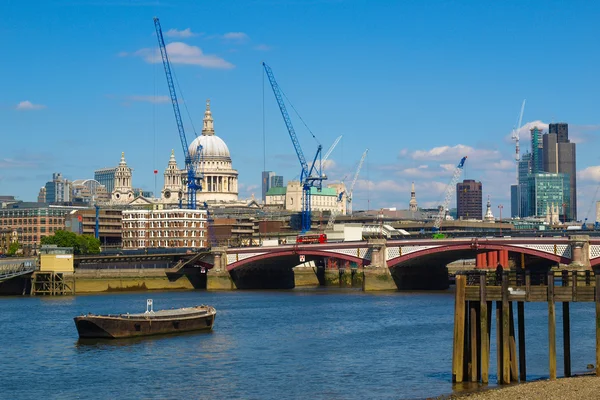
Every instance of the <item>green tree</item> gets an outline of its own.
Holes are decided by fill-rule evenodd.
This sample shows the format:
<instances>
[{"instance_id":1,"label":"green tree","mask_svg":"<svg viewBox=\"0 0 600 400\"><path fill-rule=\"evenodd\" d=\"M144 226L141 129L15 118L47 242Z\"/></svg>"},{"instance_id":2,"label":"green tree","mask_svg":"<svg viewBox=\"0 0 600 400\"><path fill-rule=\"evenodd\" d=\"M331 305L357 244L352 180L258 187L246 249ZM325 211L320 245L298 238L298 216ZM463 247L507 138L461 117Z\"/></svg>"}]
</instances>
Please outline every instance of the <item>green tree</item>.
<instances>
[{"instance_id":1,"label":"green tree","mask_svg":"<svg viewBox=\"0 0 600 400\"><path fill-rule=\"evenodd\" d=\"M100 240L90 235L78 235L69 231L57 230L54 235L43 237L41 241L42 245L56 245L59 247L72 247L74 250L74 254L96 254L100 253Z\"/></svg>"},{"instance_id":2,"label":"green tree","mask_svg":"<svg viewBox=\"0 0 600 400\"><path fill-rule=\"evenodd\" d=\"M14 256L17 252L18 251L20 246L18 242L12 242L9 246L7 253L10 256Z\"/></svg>"},{"instance_id":3,"label":"green tree","mask_svg":"<svg viewBox=\"0 0 600 400\"><path fill-rule=\"evenodd\" d=\"M96 254L100 253L100 240L90 235L77 235L77 241L80 253L78 254Z\"/></svg>"}]
</instances>

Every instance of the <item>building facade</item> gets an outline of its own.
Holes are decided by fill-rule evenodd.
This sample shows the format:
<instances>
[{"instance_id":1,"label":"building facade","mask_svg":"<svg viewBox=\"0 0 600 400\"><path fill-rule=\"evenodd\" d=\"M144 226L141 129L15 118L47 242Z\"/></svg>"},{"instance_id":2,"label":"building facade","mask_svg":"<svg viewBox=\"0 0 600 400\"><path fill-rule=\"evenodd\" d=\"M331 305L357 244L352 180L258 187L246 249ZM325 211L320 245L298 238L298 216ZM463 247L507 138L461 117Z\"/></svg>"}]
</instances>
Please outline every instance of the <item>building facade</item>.
<instances>
[{"instance_id":1,"label":"building facade","mask_svg":"<svg viewBox=\"0 0 600 400\"><path fill-rule=\"evenodd\" d=\"M346 214L346 189L343 183L331 184L319 191L314 187L311 188L311 204L313 213L322 211L329 212L336 210L342 214ZM266 194L265 206L275 206L288 211L295 212L300 212L302 209L302 203L303 195L302 184L298 181L289 181L286 187L272 187Z\"/></svg>"},{"instance_id":2,"label":"building facade","mask_svg":"<svg viewBox=\"0 0 600 400\"><path fill-rule=\"evenodd\" d=\"M202 248L207 247L207 215L206 210L174 209L167 210L122 210L122 249L154 248L158 247L173 248Z\"/></svg>"},{"instance_id":3,"label":"building facade","mask_svg":"<svg viewBox=\"0 0 600 400\"><path fill-rule=\"evenodd\" d=\"M53 173L52 180L45 184L45 202L52 204L63 203L71 201L71 184L68 180L64 179L61 173Z\"/></svg>"},{"instance_id":4,"label":"building facade","mask_svg":"<svg viewBox=\"0 0 600 400\"><path fill-rule=\"evenodd\" d=\"M548 210L552 210L552 207L558 207L560 221L566 221L565 216L566 210L570 208L569 179L565 174L547 173L539 173L537 174L530 174L527 178L524 186L523 201L522 207L526 216L537 217L546 217Z\"/></svg>"},{"instance_id":5,"label":"building facade","mask_svg":"<svg viewBox=\"0 0 600 400\"><path fill-rule=\"evenodd\" d=\"M272 171L262 171L261 187L261 191L263 204L266 204L266 195L269 190L271 186L271 178L275 176L275 173Z\"/></svg>"},{"instance_id":6,"label":"building facade","mask_svg":"<svg viewBox=\"0 0 600 400\"><path fill-rule=\"evenodd\" d=\"M103 249L113 247L120 247L122 236L122 209L110 209L100 208L98 211L98 223L99 233L98 238ZM69 214L65 215L65 229L73 232L77 234L83 234L92 236L96 236L96 212L95 208L72 210Z\"/></svg>"},{"instance_id":7,"label":"building facade","mask_svg":"<svg viewBox=\"0 0 600 400\"><path fill-rule=\"evenodd\" d=\"M97 181L93 179L77 179L72 182L71 189L72 187L71 197L73 202L86 203L91 204L108 202L110 198L110 193L108 193L105 187Z\"/></svg>"},{"instance_id":8,"label":"building facade","mask_svg":"<svg viewBox=\"0 0 600 400\"><path fill-rule=\"evenodd\" d=\"M565 174L569 181L569 207L566 211L566 216L567 220L577 220L577 211L576 206L577 202L576 181L576 144L570 142L568 135L568 123L551 123L549 126L549 133L543 135L544 157L544 164L543 166L544 172Z\"/></svg>"},{"instance_id":9,"label":"building facade","mask_svg":"<svg viewBox=\"0 0 600 400\"><path fill-rule=\"evenodd\" d=\"M65 230L65 215L74 209L67 207L56 207L42 206L38 203L19 203L13 208L0 209L0 228L5 229L16 229L21 231L21 243L23 247L32 247L39 248L42 237L52 235L58 230Z\"/></svg>"},{"instance_id":10,"label":"building facade","mask_svg":"<svg viewBox=\"0 0 600 400\"><path fill-rule=\"evenodd\" d=\"M114 189L115 183L115 173L118 167L112 167L110 168L104 168L94 171L94 180L98 181L102 185L105 187L107 192L111 194Z\"/></svg>"},{"instance_id":11,"label":"building facade","mask_svg":"<svg viewBox=\"0 0 600 400\"><path fill-rule=\"evenodd\" d=\"M8 228L0 227L0 254L7 254L12 243L22 243L22 230L15 228Z\"/></svg>"},{"instance_id":12,"label":"building facade","mask_svg":"<svg viewBox=\"0 0 600 400\"><path fill-rule=\"evenodd\" d=\"M457 219L472 219L481 220L483 219L482 202L482 183L474 180L464 180L463 182L459 182L456 187L457 195Z\"/></svg>"}]
</instances>

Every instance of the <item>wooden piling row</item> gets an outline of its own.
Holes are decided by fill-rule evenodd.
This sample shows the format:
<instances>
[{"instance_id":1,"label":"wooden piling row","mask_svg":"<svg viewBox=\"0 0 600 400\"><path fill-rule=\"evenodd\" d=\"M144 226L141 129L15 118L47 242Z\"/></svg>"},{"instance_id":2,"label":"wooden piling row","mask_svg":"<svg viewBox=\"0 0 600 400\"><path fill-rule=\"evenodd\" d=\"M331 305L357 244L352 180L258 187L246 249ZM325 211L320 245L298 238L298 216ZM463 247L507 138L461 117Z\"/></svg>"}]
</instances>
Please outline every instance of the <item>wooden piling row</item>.
<instances>
[{"instance_id":1,"label":"wooden piling row","mask_svg":"<svg viewBox=\"0 0 600 400\"><path fill-rule=\"evenodd\" d=\"M546 281L541 284L532 285L530 272L526 270L525 281L517 279L517 288L511 287L509 292L509 272L504 270L501 281L489 286L486 281L486 275L483 271L477 280L468 282L470 286L478 284L478 288L471 286L467 290L467 276L463 274L456 274L456 293L452 376L453 382L458 383L466 381L489 383L490 346L493 302L496 301L496 348L497 378L499 384L508 384L512 382L523 382L527 380L525 329L525 301L546 301L548 309L548 344L549 376L551 380L557 379L556 350L556 300L562 303L562 319L564 359L564 377L572 376L571 363L570 301L591 301L593 292L596 309L596 375L600 377L600 274L596 275L593 283L589 271L581 274L581 282L578 288L578 272L564 273L555 288L555 274L549 271ZM517 330L515 327L513 302L517 303Z\"/></svg>"}]
</instances>

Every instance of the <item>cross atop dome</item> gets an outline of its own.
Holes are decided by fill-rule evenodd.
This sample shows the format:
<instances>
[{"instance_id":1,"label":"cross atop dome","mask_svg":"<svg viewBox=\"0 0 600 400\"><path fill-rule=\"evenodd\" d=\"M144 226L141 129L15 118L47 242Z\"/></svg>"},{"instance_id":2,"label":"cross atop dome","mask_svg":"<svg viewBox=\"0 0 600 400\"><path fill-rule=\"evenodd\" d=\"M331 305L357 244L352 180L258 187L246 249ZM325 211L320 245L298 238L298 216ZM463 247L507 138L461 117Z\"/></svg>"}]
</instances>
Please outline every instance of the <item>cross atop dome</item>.
<instances>
[{"instance_id":1,"label":"cross atop dome","mask_svg":"<svg viewBox=\"0 0 600 400\"><path fill-rule=\"evenodd\" d=\"M122 165L127 165L125 159L124 152L122 152L121 159L119 164Z\"/></svg>"},{"instance_id":2,"label":"cross atop dome","mask_svg":"<svg viewBox=\"0 0 600 400\"><path fill-rule=\"evenodd\" d=\"M214 133L214 128L212 114L210 108L210 99L207 99L206 104L206 108L204 116L203 123L202 135L205 136L212 136L216 133Z\"/></svg>"}]
</instances>

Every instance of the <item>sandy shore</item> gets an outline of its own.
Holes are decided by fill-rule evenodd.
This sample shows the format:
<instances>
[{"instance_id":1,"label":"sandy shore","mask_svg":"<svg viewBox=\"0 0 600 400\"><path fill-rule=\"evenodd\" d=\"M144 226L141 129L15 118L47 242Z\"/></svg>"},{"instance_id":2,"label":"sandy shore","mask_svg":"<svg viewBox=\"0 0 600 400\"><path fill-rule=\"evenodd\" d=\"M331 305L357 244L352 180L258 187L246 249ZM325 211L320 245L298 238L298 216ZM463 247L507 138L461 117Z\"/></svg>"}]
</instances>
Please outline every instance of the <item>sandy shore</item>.
<instances>
[{"instance_id":1,"label":"sandy shore","mask_svg":"<svg viewBox=\"0 0 600 400\"><path fill-rule=\"evenodd\" d=\"M512 400L525 399L562 400L600 399L600 377L592 376L580 376L582 377L564 378L552 381L545 380L494 389L467 394L455 395L449 397L452 399L485 400L501 400L508 399Z\"/></svg>"}]
</instances>

